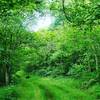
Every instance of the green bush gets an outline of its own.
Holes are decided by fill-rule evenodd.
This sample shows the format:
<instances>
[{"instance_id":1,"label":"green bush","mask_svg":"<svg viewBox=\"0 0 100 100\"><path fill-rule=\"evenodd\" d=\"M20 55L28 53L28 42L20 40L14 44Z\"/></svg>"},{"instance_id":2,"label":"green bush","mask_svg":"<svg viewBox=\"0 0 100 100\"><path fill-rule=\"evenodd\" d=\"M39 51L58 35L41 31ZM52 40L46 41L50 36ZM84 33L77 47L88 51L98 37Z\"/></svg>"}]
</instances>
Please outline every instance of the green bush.
<instances>
[{"instance_id":1,"label":"green bush","mask_svg":"<svg viewBox=\"0 0 100 100\"><path fill-rule=\"evenodd\" d=\"M72 66L68 73L70 75L81 75L79 74L83 72L85 67L83 66L85 65L78 65L76 64Z\"/></svg>"},{"instance_id":2,"label":"green bush","mask_svg":"<svg viewBox=\"0 0 100 100\"><path fill-rule=\"evenodd\" d=\"M23 79L24 77L25 79L25 72L22 70L18 71L13 75L13 83L20 83Z\"/></svg>"},{"instance_id":3,"label":"green bush","mask_svg":"<svg viewBox=\"0 0 100 100\"><path fill-rule=\"evenodd\" d=\"M1 88L0 89L0 100L18 100L17 97L18 99L19 95L17 91L16 92L16 87L14 86L7 86L9 87Z\"/></svg>"}]
</instances>

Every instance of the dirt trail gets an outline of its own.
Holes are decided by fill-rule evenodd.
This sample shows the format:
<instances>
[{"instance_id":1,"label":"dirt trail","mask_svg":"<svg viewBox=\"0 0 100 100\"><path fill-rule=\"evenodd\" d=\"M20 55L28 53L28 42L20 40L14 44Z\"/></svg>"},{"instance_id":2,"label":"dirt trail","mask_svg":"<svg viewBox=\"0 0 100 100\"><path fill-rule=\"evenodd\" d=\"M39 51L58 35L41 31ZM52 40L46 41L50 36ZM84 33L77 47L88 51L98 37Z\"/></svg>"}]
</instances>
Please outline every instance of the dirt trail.
<instances>
[{"instance_id":1,"label":"dirt trail","mask_svg":"<svg viewBox=\"0 0 100 100\"><path fill-rule=\"evenodd\" d=\"M39 86L39 88L44 90L45 95L45 99L48 100L55 100L54 97L53 93L45 86L41 84L37 85Z\"/></svg>"}]
</instances>

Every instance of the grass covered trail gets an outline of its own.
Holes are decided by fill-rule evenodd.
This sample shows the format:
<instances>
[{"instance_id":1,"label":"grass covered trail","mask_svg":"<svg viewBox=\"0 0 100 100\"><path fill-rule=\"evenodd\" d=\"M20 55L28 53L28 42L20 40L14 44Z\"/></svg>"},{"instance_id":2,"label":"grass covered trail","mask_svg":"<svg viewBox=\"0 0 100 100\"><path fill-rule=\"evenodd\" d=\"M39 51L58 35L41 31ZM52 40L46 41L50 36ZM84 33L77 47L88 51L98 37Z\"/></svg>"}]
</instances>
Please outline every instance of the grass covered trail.
<instances>
[{"instance_id":1,"label":"grass covered trail","mask_svg":"<svg viewBox=\"0 0 100 100\"><path fill-rule=\"evenodd\" d=\"M100 85L97 84L97 85L90 87L92 88L86 89L81 89L80 86L80 81L78 80L73 79L69 78L68 79L64 78L55 78L57 79L51 78L47 78L31 77L33 78L25 79L19 84L15 86L11 86L2 88L0 88L0 100L100 100Z\"/></svg>"}]
</instances>

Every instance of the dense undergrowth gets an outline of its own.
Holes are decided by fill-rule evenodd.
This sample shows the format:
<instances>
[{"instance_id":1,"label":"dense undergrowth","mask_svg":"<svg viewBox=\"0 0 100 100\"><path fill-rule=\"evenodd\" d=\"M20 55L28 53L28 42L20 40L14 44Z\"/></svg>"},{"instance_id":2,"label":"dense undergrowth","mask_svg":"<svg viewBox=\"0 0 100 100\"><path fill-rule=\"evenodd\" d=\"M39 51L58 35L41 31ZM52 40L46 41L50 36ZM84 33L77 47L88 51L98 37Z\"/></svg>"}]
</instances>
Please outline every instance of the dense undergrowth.
<instances>
[{"instance_id":1,"label":"dense undergrowth","mask_svg":"<svg viewBox=\"0 0 100 100\"><path fill-rule=\"evenodd\" d=\"M80 78L80 80L72 78L58 77L60 78L43 77L42 78L34 76L34 77L32 76L31 78L27 79L23 79L19 84L2 88L0 88L0 100L99 100L100 98L100 85L98 84L96 84L92 86L87 89L82 89L81 86L82 81Z\"/></svg>"}]
</instances>

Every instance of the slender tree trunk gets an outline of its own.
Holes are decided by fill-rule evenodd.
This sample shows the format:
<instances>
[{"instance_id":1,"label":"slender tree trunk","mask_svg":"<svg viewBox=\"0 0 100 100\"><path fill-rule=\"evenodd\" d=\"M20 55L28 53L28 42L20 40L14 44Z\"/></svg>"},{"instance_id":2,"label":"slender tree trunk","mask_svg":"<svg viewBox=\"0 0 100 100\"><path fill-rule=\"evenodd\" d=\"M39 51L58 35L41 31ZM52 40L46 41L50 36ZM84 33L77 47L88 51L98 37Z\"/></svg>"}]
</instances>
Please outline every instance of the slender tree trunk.
<instances>
[{"instance_id":1,"label":"slender tree trunk","mask_svg":"<svg viewBox=\"0 0 100 100\"><path fill-rule=\"evenodd\" d=\"M8 69L5 63L3 66L4 79L4 85L8 85L9 83L9 74Z\"/></svg>"},{"instance_id":2,"label":"slender tree trunk","mask_svg":"<svg viewBox=\"0 0 100 100\"><path fill-rule=\"evenodd\" d=\"M9 75L7 67L5 70L5 84L8 85L9 83Z\"/></svg>"},{"instance_id":3,"label":"slender tree trunk","mask_svg":"<svg viewBox=\"0 0 100 100\"><path fill-rule=\"evenodd\" d=\"M96 51L94 45L92 45L92 49L94 52L94 56L96 68L97 76L97 77L100 81L99 77L100 79L100 73L99 62L98 57L96 53Z\"/></svg>"}]
</instances>

